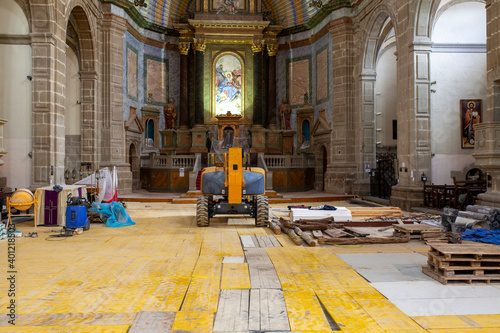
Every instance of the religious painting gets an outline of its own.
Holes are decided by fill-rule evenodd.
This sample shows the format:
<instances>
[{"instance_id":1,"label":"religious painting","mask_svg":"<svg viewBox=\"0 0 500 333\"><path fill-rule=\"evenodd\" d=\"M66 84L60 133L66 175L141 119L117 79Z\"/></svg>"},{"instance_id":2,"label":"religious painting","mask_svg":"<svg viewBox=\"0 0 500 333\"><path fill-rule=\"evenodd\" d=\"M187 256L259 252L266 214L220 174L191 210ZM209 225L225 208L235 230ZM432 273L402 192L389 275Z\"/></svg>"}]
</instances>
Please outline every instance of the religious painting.
<instances>
[{"instance_id":1,"label":"religious painting","mask_svg":"<svg viewBox=\"0 0 500 333\"><path fill-rule=\"evenodd\" d=\"M166 60L148 55L144 55L144 59L145 79L144 77L145 102L148 103L149 96L151 96L151 101L153 105L164 105L167 103L168 89L167 85L168 69L168 63Z\"/></svg>"},{"instance_id":2,"label":"religious painting","mask_svg":"<svg viewBox=\"0 0 500 333\"><path fill-rule=\"evenodd\" d=\"M460 100L461 128L461 138L462 148L473 148L475 143L474 125L481 122L481 108L482 100L478 99L466 99Z\"/></svg>"},{"instance_id":3,"label":"religious painting","mask_svg":"<svg viewBox=\"0 0 500 333\"><path fill-rule=\"evenodd\" d=\"M328 45L321 50L317 53L316 60L316 104L322 103L328 100L328 72L329 74L328 65Z\"/></svg>"},{"instance_id":4,"label":"religious painting","mask_svg":"<svg viewBox=\"0 0 500 333\"><path fill-rule=\"evenodd\" d=\"M138 69L137 52L134 48L127 44L127 58L126 77L127 83L126 85L128 98L137 101L138 95L137 97L138 89Z\"/></svg>"},{"instance_id":5,"label":"religious painting","mask_svg":"<svg viewBox=\"0 0 500 333\"><path fill-rule=\"evenodd\" d=\"M293 108L297 107L301 107L309 103L309 99L311 88L310 69L311 63L309 57L304 58L294 59L288 61L287 65L287 94L289 103Z\"/></svg>"},{"instance_id":6,"label":"religious painting","mask_svg":"<svg viewBox=\"0 0 500 333\"><path fill-rule=\"evenodd\" d=\"M235 115L239 115L242 113L243 89L244 80L242 66L243 61L234 53L225 53L218 57L217 57L213 63L213 97L215 108L215 115L227 114L228 111Z\"/></svg>"},{"instance_id":7,"label":"religious painting","mask_svg":"<svg viewBox=\"0 0 500 333\"><path fill-rule=\"evenodd\" d=\"M211 10L217 12L217 14L230 14L234 15L235 14L239 11L246 10L245 6L247 1L243 0L212 0L211 3L212 7Z\"/></svg>"}]
</instances>

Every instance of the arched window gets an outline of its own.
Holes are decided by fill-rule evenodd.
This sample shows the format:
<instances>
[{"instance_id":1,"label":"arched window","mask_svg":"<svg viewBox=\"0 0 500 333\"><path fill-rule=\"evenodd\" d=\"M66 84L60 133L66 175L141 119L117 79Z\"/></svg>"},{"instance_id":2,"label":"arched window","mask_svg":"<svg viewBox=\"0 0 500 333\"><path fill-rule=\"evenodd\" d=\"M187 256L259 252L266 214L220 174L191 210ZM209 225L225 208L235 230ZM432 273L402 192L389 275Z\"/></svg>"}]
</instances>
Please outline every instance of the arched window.
<instances>
[{"instance_id":1,"label":"arched window","mask_svg":"<svg viewBox=\"0 0 500 333\"><path fill-rule=\"evenodd\" d=\"M145 138L145 146L146 148L150 148L154 147L154 123L153 119L149 119L146 121Z\"/></svg>"}]
</instances>

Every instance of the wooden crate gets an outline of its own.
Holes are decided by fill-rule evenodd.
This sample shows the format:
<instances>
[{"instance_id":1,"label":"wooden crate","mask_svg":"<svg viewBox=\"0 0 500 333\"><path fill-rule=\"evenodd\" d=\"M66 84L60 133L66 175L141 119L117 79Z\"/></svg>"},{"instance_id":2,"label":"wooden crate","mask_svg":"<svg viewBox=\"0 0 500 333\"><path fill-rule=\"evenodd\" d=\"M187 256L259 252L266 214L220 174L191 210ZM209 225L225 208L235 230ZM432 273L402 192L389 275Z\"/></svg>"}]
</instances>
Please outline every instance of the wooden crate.
<instances>
[{"instance_id":1,"label":"wooden crate","mask_svg":"<svg viewBox=\"0 0 500 333\"><path fill-rule=\"evenodd\" d=\"M492 281L500 281L500 246L480 243L468 243L464 244L429 244L431 248L428 254L428 258L427 267L423 267L423 273L431 277L444 284L453 281L458 281L470 283L475 282L484 282L489 283Z\"/></svg>"}]
</instances>

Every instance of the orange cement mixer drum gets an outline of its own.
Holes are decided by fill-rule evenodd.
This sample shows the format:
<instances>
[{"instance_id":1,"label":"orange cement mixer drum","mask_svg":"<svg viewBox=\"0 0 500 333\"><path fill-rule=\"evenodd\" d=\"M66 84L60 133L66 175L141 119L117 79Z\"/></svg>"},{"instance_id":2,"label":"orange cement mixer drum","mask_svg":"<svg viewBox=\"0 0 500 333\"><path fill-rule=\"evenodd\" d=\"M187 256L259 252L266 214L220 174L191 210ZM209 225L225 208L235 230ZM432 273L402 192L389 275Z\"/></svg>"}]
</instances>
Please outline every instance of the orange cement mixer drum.
<instances>
[{"instance_id":1,"label":"orange cement mixer drum","mask_svg":"<svg viewBox=\"0 0 500 333\"><path fill-rule=\"evenodd\" d=\"M23 211L29 209L33 203L34 199L33 193L30 190L26 189L17 189L12 195L10 199L10 202L11 206L20 211Z\"/></svg>"}]
</instances>

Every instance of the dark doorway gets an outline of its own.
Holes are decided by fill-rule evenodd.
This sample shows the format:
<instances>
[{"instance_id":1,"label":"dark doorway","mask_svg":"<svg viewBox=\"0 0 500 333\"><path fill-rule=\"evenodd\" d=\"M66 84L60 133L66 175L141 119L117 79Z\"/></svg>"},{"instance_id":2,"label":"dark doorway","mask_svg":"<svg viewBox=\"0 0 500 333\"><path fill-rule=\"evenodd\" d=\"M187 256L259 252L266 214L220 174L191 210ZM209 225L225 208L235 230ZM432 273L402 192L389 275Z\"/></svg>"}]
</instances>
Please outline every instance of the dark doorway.
<instances>
[{"instance_id":1,"label":"dark doorway","mask_svg":"<svg viewBox=\"0 0 500 333\"><path fill-rule=\"evenodd\" d=\"M325 188L325 177L327 169L327 151L325 146L322 146L322 184L322 188L323 192Z\"/></svg>"},{"instance_id":2,"label":"dark doorway","mask_svg":"<svg viewBox=\"0 0 500 333\"><path fill-rule=\"evenodd\" d=\"M389 199L391 195L392 186L397 184L395 173L394 162L397 156L395 153L377 153L376 158L377 160L376 169L372 169L371 180L371 195L377 197L385 199Z\"/></svg>"}]
</instances>

